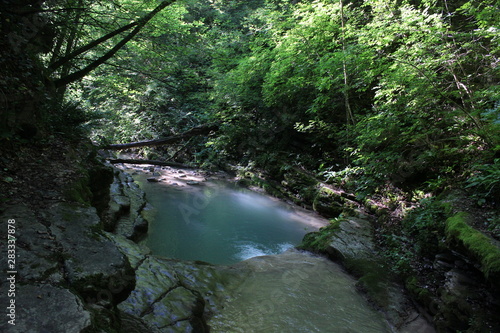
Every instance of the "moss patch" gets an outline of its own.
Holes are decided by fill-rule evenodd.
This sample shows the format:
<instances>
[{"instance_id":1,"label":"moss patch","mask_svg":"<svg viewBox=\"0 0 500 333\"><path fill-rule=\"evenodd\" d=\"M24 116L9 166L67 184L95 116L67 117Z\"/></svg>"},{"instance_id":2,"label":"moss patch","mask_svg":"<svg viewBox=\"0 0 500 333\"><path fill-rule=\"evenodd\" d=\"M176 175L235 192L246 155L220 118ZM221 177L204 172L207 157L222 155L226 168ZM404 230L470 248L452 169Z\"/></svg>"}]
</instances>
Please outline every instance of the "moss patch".
<instances>
[{"instance_id":1,"label":"moss patch","mask_svg":"<svg viewBox=\"0 0 500 333\"><path fill-rule=\"evenodd\" d=\"M414 297L422 304L431 304L432 300L432 296L428 289L422 288L416 276L409 276L405 281L405 285L410 294Z\"/></svg>"},{"instance_id":2,"label":"moss patch","mask_svg":"<svg viewBox=\"0 0 500 333\"><path fill-rule=\"evenodd\" d=\"M302 242L299 246L300 249L308 250L316 252L323 252L327 249L330 244L332 240L333 235L340 229L340 220L332 220L329 225L321 228L316 232L312 232L305 235Z\"/></svg>"},{"instance_id":3,"label":"moss patch","mask_svg":"<svg viewBox=\"0 0 500 333\"><path fill-rule=\"evenodd\" d=\"M67 199L72 202L77 202L82 204L86 206L90 206L93 196L89 186L89 177L86 173L81 177L76 179L69 185L64 194Z\"/></svg>"},{"instance_id":4,"label":"moss patch","mask_svg":"<svg viewBox=\"0 0 500 333\"><path fill-rule=\"evenodd\" d=\"M379 261L374 258L362 258L358 259L354 258L347 258L343 263L349 273L358 278L356 286L368 295L369 298L376 306L384 309L390 306L391 300L389 296L390 291L389 287L390 283L390 278L389 271L382 261Z\"/></svg>"},{"instance_id":5,"label":"moss patch","mask_svg":"<svg viewBox=\"0 0 500 333\"><path fill-rule=\"evenodd\" d=\"M481 265L481 270L487 278L494 280L496 277L500 277L500 249L492 243L492 241L484 234L468 225L466 221L469 217L467 213L461 212L447 219L446 224L446 234L448 241L454 241L465 248L471 255L478 259ZM496 284L499 284L497 279Z\"/></svg>"}]
</instances>

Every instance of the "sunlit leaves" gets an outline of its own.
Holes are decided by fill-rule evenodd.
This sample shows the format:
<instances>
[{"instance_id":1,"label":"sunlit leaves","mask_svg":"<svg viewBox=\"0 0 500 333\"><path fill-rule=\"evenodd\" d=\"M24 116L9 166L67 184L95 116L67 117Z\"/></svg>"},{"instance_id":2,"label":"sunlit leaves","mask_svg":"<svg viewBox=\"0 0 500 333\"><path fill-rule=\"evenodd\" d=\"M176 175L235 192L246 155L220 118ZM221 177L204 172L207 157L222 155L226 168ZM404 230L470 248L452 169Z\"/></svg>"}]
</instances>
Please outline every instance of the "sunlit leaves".
<instances>
[{"instance_id":1,"label":"sunlit leaves","mask_svg":"<svg viewBox=\"0 0 500 333\"><path fill-rule=\"evenodd\" d=\"M225 123L221 136L209 148L222 152L224 147L247 155L263 149L287 150L288 141L308 142L319 160L345 151L354 152L350 157L380 176L399 169L398 160L421 171L431 165L438 169L460 154L471 151L462 147L486 146L497 140L491 133L498 129L500 48L498 20L490 14L495 1L469 1L458 11L434 0L420 2L371 0L353 2L264 0L260 1L203 1L188 0L178 2L159 14L141 34L92 77L87 78L83 93L95 108L101 108L120 124L115 130L120 139L132 134L134 127L142 129L140 135L147 138L203 121L220 121ZM155 1L140 2L121 0L106 5L94 4L91 8L104 14L100 18L93 14L85 18L86 27L82 43L110 28L136 19L156 5ZM89 54L83 62L97 56L117 40L111 40ZM349 107L359 124L354 127ZM457 24L458 16L465 17L463 24ZM121 14L112 17L113 10ZM442 158L438 164L431 161Z\"/></svg>"}]
</instances>

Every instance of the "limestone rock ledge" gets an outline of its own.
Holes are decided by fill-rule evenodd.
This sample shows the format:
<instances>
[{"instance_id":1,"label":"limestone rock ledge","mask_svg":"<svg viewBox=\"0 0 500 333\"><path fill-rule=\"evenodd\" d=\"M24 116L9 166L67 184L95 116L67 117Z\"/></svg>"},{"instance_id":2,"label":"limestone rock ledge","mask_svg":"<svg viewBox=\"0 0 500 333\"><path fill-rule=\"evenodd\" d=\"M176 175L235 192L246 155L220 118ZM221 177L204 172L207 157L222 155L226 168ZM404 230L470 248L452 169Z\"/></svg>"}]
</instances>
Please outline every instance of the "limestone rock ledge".
<instances>
[{"instance_id":1,"label":"limestone rock ledge","mask_svg":"<svg viewBox=\"0 0 500 333\"><path fill-rule=\"evenodd\" d=\"M143 235L148 231L148 215L152 212L153 208L147 202L145 198L145 194L134 181L131 176L115 168L115 173L113 182L110 187L110 199L108 208L103 217L104 225L104 229L124 236L135 241L140 240Z\"/></svg>"},{"instance_id":2,"label":"limestone rock ledge","mask_svg":"<svg viewBox=\"0 0 500 333\"><path fill-rule=\"evenodd\" d=\"M420 310L413 304L401 285L394 281L390 275L390 271L383 259L378 256L373 238L374 232L370 217L361 215L359 218L349 217L337 220L335 224L317 232L306 234L302 248L326 254L335 261L339 262L353 275L358 278L357 287L366 293L370 301L385 314L387 319L399 333L432 333L436 331Z\"/></svg>"},{"instance_id":3,"label":"limestone rock ledge","mask_svg":"<svg viewBox=\"0 0 500 333\"><path fill-rule=\"evenodd\" d=\"M20 285L16 295L16 301L17 305L15 326L9 325L4 319L0 324L0 331L5 332L46 332L55 333L80 332L90 327L92 323L90 311L86 310L81 299L67 289L58 286L38 284L30 284L26 285ZM5 304L1 298L2 304Z\"/></svg>"},{"instance_id":4,"label":"limestone rock ledge","mask_svg":"<svg viewBox=\"0 0 500 333\"><path fill-rule=\"evenodd\" d=\"M196 262L184 262L156 257L149 254L148 250L122 236L108 233L107 237L113 241L128 258L136 272L136 286L127 299L118 305L123 320L122 325L125 332L208 332L207 319L218 310L216 305L221 303L216 293L224 289L225 274L222 270L207 264Z\"/></svg>"},{"instance_id":5,"label":"limestone rock ledge","mask_svg":"<svg viewBox=\"0 0 500 333\"><path fill-rule=\"evenodd\" d=\"M41 211L34 212L27 205L21 204L5 207L0 214L1 221L15 219L16 255L15 268L15 297L10 297L8 293L0 292L0 306L5 309L13 298L16 303L16 326L11 325L4 320L0 322L0 331L13 332L79 332L84 331L93 332L96 327L103 328L116 327L116 323L111 322L114 305L124 299L134 287L135 281L132 268L127 259L108 238L104 237L101 232L101 223L95 208L72 203L57 203ZM7 267L7 247L3 247L0 262L2 268ZM0 282L0 290L7 290L11 287L9 281L3 278ZM7 239L7 228L1 228L0 235L1 239ZM133 278L124 279L128 276Z\"/></svg>"}]
</instances>

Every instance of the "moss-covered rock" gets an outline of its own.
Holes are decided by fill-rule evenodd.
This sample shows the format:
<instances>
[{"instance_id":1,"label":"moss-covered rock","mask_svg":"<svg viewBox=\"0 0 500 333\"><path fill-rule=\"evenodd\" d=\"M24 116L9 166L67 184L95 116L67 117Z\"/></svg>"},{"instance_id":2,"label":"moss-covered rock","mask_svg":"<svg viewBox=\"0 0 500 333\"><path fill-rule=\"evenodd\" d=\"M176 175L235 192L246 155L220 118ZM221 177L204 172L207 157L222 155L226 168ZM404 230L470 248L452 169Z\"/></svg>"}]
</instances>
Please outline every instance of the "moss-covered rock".
<instances>
[{"instance_id":1,"label":"moss-covered rock","mask_svg":"<svg viewBox=\"0 0 500 333\"><path fill-rule=\"evenodd\" d=\"M497 287L500 287L500 247L496 244L494 240L488 237L479 231L470 226L467 222L470 217L466 212L460 212L447 219L446 224L446 234L448 242L452 245L456 245L470 256L475 259L480 263L480 269L488 280Z\"/></svg>"},{"instance_id":2,"label":"moss-covered rock","mask_svg":"<svg viewBox=\"0 0 500 333\"><path fill-rule=\"evenodd\" d=\"M331 242L331 240L335 233L340 230L339 224L339 220L332 220L330 224L324 227L322 227L316 232L307 233L304 237L301 244L299 246L300 249L316 252L322 252L326 251Z\"/></svg>"},{"instance_id":3,"label":"moss-covered rock","mask_svg":"<svg viewBox=\"0 0 500 333\"><path fill-rule=\"evenodd\" d=\"M325 217L330 218L334 218L339 216L344 210L345 198L331 189L326 187L321 187L317 193L314 199L313 204L313 208L316 212Z\"/></svg>"},{"instance_id":4,"label":"moss-covered rock","mask_svg":"<svg viewBox=\"0 0 500 333\"><path fill-rule=\"evenodd\" d=\"M423 317L418 317L418 310L409 305L409 301L402 291L402 287L394 280L385 261L377 252L374 240L374 230L371 222L368 217L360 218L350 217L336 220L330 225L321 229L317 232L306 235L300 247L326 254L335 261L339 262L354 276L358 278L357 287L368 295L369 300L386 313L388 320L396 326L400 327L399 332L415 332L414 327L431 327ZM400 315L405 313L419 318L414 321Z\"/></svg>"}]
</instances>

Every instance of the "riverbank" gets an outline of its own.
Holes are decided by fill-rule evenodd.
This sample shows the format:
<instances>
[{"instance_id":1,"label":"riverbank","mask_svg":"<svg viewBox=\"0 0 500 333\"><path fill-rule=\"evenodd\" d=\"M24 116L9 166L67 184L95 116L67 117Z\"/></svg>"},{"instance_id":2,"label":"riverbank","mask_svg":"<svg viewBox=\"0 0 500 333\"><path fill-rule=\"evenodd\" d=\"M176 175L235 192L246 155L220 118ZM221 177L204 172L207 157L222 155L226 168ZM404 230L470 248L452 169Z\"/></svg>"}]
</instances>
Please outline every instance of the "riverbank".
<instances>
[{"instance_id":1,"label":"riverbank","mask_svg":"<svg viewBox=\"0 0 500 333\"><path fill-rule=\"evenodd\" d=\"M47 331L54 332L120 332L137 330L145 332L193 330L197 333L210 330L209 320L218 314L234 287L249 273L231 266L221 269L206 264L157 258L136 243L148 229L147 219L152 210L144 199L144 194L131 177L100 161L96 152L88 145L68 145L56 141L27 146L21 145L2 154L3 180L0 185L5 195L0 212L3 221L16 220L15 303L15 327L6 321L0 324L7 332ZM455 300L460 297L454 291L469 292L479 290L483 296L490 297L480 288L473 288L455 266L445 266L451 261L441 256L438 264L447 268L445 295L455 295ZM394 309L392 320L399 332L425 332L431 327L425 324L415 331L412 325L425 318L417 306L415 312L401 313L390 298L386 305ZM162 180L162 175L150 175L163 181L183 183L179 188L187 189L201 184L187 185L188 181L203 182L211 177L238 180L218 174L193 173L183 177L181 172L171 170L175 177ZM371 295L366 286L377 286L376 280L358 272L345 261L344 266L358 277L357 287ZM339 246L346 237L337 235L322 236L331 253L341 253L344 258L350 250L340 250ZM378 272L362 260L358 260L358 267L364 267L364 272ZM0 300L1 304L8 304L14 297L2 293ZM3 247L2 267L7 267L9 255ZM6 238L10 232L5 223L0 237ZM10 281L0 282L3 291L10 288ZM356 246L363 243L356 238L346 243ZM340 230L359 235L364 233L345 229L340 224ZM356 225L356 219L346 218L346 225ZM386 285L378 285L379 291L389 290ZM448 309L453 310L456 303L447 303ZM243 177L238 182L250 185ZM403 304L412 306L409 297ZM354 258L360 259L360 254L354 252ZM352 211L355 206L347 206L347 211ZM290 176L287 184L295 184ZM380 304L373 303L388 314ZM446 325L439 330L446 333Z\"/></svg>"},{"instance_id":2,"label":"riverbank","mask_svg":"<svg viewBox=\"0 0 500 333\"><path fill-rule=\"evenodd\" d=\"M378 293L378 299L370 298L374 305L385 314L386 318L395 328L399 332L434 332L432 326L428 323L426 316L422 315L417 307L412 306L409 298L402 290L403 288L394 281L388 281L386 275L380 277L376 277L372 285L377 284L383 284L387 290L386 293ZM208 173L192 170L180 170L167 167L162 167L131 165L123 168L129 173L136 176L145 183L149 183L156 188L161 188L161 186L173 187L179 190L186 191L195 188L212 185L209 180L218 180L223 179L229 181L242 183L241 178L235 177L230 177L226 174L220 173L216 174ZM352 249L359 249L350 252L367 266L362 268L369 270L374 269L379 272L384 269L380 262L370 262L361 257L367 254L358 250L363 247L366 242L370 242L373 237L372 233L367 234L366 231L371 229L367 215L364 219L358 219L358 226L362 221L366 221L365 227L359 230L351 230L351 237L343 239L345 243L352 243ZM358 282L357 285L359 290L373 298L372 290L366 288L362 288L363 284ZM327 220L323 220L320 227L324 227L328 225ZM303 216L310 216L317 213L309 212ZM253 187L260 192L263 192L262 188ZM376 252L372 246L368 251ZM382 298L385 306L380 306ZM332 244L332 247L338 247L338 244ZM303 278L301 284L307 284ZM307 211L302 209L303 213ZM276 198L273 200L280 200ZM374 264L378 265L376 268Z\"/></svg>"},{"instance_id":3,"label":"riverbank","mask_svg":"<svg viewBox=\"0 0 500 333\"><path fill-rule=\"evenodd\" d=\"M358 278L358 286L376 306L392 317L391 322L404 325L405 319L423 317L434 325L438 332L495 332L500 330L500 322L495 314L500 310L500 304L496 301L500 292L497 275L500 270L500 248L495 227L498 216L497 209L493 206L488 209L480 208L472 197L458 187L448 189L439 194L416 192L407 193L389 183L371 196L361 196L349 193L347 184L320 179L306 170L298 168L289 168L279 177L266 182L265 172L245 169L241 173L248 184L256 184L279 197L287 197L332 219L332 224L315 233L307 235L301 247L313 251L327 255L333 260L340 263L354 276ZM390 295L393 290L403 297ZM410 304L409 311L404 310L406 304ZM394 312L398 303L403 306Z\"/></svg>"}]
</instances>

